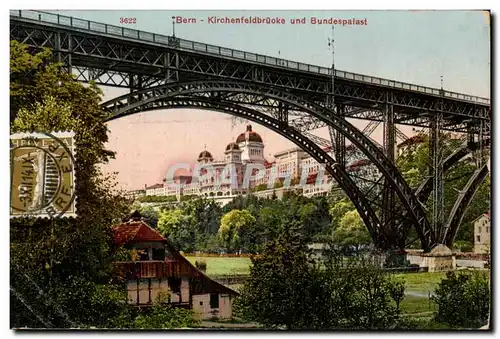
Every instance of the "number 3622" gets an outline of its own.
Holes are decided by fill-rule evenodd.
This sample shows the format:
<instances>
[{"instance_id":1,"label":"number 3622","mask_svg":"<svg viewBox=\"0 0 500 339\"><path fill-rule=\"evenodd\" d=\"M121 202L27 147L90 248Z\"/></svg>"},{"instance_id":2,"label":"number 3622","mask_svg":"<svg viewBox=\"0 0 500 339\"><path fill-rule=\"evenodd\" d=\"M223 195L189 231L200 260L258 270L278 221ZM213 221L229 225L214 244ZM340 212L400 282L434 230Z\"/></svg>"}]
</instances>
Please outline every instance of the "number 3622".
<instances>
[{"instance_id":1,"label":"number 3622","mask_svg":"<svg viewBox=\"0 0 500 339\"><path fill-rule=\"evenodd\" d=\"M124 17L120 18L120 24L135 24L136 22L136 18L122 18Z\"/></svg>"}]
</instances>

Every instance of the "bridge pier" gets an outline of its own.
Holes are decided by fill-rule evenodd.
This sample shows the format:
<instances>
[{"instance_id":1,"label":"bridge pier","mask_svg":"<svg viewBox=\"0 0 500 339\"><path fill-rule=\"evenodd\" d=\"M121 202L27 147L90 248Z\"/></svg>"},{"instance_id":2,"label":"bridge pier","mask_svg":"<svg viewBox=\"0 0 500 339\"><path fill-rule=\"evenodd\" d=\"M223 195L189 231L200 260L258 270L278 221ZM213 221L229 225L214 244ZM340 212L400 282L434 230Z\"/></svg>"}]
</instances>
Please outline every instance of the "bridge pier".
<instances>
[{"instance_id":1,"label":"bridge pier","mask_svg":"<svg viewBox=\"0 0 500 339\"><path fill-rule=\"evenodd\" d=\"M431 201L432 205L431 237L435 243L441 243L445 240L443 238L446 233L444 226L444 195L443 162L443 149L444 145L441 131L443 126L443 112L437 111L431 122L429 145L429 162L430 164L429 173L432 178L432 197Z\"/></svg>"},{"instance_id":2,"label":"bridge pier","mask_svg":"<svg viewBox=\"0 0 500 339\"><path fill-rule=\"evenodd\" d=\"M394 108L392 102L392 97L391 93L386 93L386 102L383 114L384 121L383 126L383 147L384 153L389 161L393 164L395 163L396 133L396 128L394 118ZM395 196L394 191L390 184L389 180L386 178L384 182L382 200L382 221L384 229L389 231L389 233L393 233L391 237L399 240L400 236L395 228L395 213L394 215Z\"/></svg>"},{"instance_id":3,"label":"bridge pier","mask_svg":"<svg viewBox=\"0 0 500 339\"><path fill-rule=\"evenodd\" d=\"M420 267L428 267L428 272L440 272L454 270L456 269L456 259L451 250L447 246L442 244L438 244L428 253L422 254L423 259Z\"/></svg>"}]
</instances>

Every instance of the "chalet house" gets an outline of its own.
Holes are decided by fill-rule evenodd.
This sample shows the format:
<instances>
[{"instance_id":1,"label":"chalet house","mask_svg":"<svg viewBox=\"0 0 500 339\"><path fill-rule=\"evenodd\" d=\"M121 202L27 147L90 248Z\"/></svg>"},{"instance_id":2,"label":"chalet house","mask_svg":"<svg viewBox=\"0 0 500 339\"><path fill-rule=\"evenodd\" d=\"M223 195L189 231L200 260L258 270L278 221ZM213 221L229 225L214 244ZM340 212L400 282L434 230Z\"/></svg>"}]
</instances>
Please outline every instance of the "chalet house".
<instances>
[{"instance_id":1,"label":"chalet house","mask_svg":"<svg viewBox=\"0 0 500 339\"><path fill-rule=\"evenodd\" d=\"M491 234L490 223L490 218L488 213L484 213L473 221L474 225L474 253L485 253L490 251L490 238Z\"/></svg>"},{"instance_id":2,"label":"chalet house","mask_svg":"<svg viewBox=\"0 0 500 339\"><path fill-rule=\"evenodd\" d=\"M232 317L232 307L233 299L238 293L212 280L194 266L173 247L159 232L152 228L143 221L139 212L136 211L121 224L113 227L115 246L122 246L131 252L130 260L115 262L126 283L130 303L142 307L152 306L160 293L170 298L170 303L177 306L192 309L203 319L207 319L215 317L222 319Z\"/></svg>"}]
</instances>

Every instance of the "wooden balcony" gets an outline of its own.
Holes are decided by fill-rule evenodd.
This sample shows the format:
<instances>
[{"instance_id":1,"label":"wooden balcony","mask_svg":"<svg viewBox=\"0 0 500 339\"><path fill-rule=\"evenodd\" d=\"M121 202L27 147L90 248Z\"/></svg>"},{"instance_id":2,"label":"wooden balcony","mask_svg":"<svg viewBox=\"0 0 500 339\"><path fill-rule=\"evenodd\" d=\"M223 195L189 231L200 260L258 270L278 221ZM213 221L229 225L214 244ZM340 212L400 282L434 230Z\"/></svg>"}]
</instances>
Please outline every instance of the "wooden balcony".
<instances>
[{"instance_id":1,"label":"wooden balcony","mask_svg":"<svg viewBox=\"0 0 500 339\"><path fill-rule=\"evenodd\" d=\"M130 261L124 262L116 262L115 265L119 270L121 275L129 279L154 278L163 278L189 276L189 268L182 264L176 260L174 261L138 261L134 262Z\"/></svg>"}]
</instances>

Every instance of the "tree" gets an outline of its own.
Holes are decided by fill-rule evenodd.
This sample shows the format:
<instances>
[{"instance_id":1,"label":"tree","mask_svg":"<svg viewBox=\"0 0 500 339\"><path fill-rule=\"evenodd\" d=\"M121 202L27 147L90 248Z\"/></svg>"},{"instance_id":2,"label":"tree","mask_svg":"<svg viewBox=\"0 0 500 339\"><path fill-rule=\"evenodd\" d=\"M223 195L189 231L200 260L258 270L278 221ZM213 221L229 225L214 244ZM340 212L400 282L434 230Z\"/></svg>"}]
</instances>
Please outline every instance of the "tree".
<instances>
[{"instance_id":1,"label":"tree","mask_svg":"<svg viewBox=\"0 0 500 339\"><path fill-rule=\"evenodd\" d=\"M149 206L144 206L139 209L139 211L145 222L149 225L154 228L157 228L157 226L159 218L159 214L153 207Z\"/></svg>"},{"instance_id":2,"label":"tree","mask_svg":"<svg viewBox=\"0 0 500 339\"><path fill-rule=\"evenodd\" d=\"M324 235L330 232L331 226L331 219L329 215L329 207L327 201L322 196L317 198L309 199L301 201L302 200L296 200L298 207L297 213L303 225L304 232L308 236L308 240L312 241L313 236L318 235Z\"/></svg>"},{"instance_id":3,"label":"tree","mask_svg":"<svg viewBox=\"0 0 500 339\"><path fill-rule=\"evenodd\" d=\"M372 240L370 235L359 214L356 210L354 210L345 213L341 219L338 227L334 229L333 234L333 240L338 244L347 249L353 246L357 254L361 246L371 244Z\"/></svg>"},{"instance_id":4,"label":"tree","mask_svg":"<svg viewBox=\"0 0 500 339\"><path fill-rule=\"evenodd\" d=\"M179 208L174 208L176 209L165 210L160 213L158 223L158 231L164 236L170 240L177 249L188 252L192 252L196 247L196 233L194 227L194 220L192 216L185 214L183 210Z\"/></svg>"},{"instance_id":5,"label":"tree","mask_svg":"<svg viewBox=\"0 0 500 339\"><path fill-rule=\"evenodd\" d=\"M77 151L75 160L77 207L77 217L73 219L55 219L13 218L10 223L11 245L10 251L11 287L11 327L63 327L92 326L97 320L90 310L94 309L95 294L107 299L108 289L99 287L114 281L112 267L113 257L110 225L120 220L127 211L126 201L118 192L112 175L103 175L98 167L114 155L103 147L107 141L107 129L103 119L106 114L99 108L101 91L95 85L85 86L73 80L72 76L64 72L60 64L51 63L51 52L47 50L35 51L13 40L10 51L11 132L43 131L74 131ZM101 317L114 314L116 309L102 309Z\"/></svg>"},{"instance_id":6,"label":"tree","mask_svg":"<svg viewBox=\"0 0 500 339\"><path fill-rule=\"evenodd\" d=\"M217 234L222 211L221 207L216 202L211 199L201 198L194 198L187 201L184 201L173 208L167 208L160 214L160 218L158 222L159 227L160 231L179 247L181 250L189 252L195 250L206 249L214 245L212 234Z\"/></svg>"},{"instance_id":7,"label":"tree","mask_svg":"<svg viewBox=\"0 0 500 339\"><path fill-rule=\"evenodd\" d=\"M435 318L437 321L464 328L476 328L485 325L489 319L491 298L490 285L489 278L486 272L476 271L469 272L459 271L461 272L450 271L437 287L435 291L435 296L432 297L433 301L437 304L438 308Z\"/></svg>"},{"instance_id":8,"label":"tree","mask_svg":"<svg viewBox=\"0 0 500 339\"><path fill-rule=\"evenodd\" d=\"M233 210L224 215L221 220L221 224L219 230L219 235L221 242L230 253L237 252L243 247L251 247L254 238L256 238L255 229L255 225L256 219L246 210Z\"/></svg>"},{"instance_id":9,"label":"tree","mask_svg":"<svg viewBox=\"0 0 500 339\"><path fill-rule=\"evenodd\" d=\"M252 259L253 264L250 269L250 278L246 281L236 302L236 308L243 318L260 323L268 327L302 330L339 329L391 329L396 327L400 316L399 306L404 296L404 283L392 280L384 270L360 260L354 260L344 266L342 255L334 251L321 262L312 259L302 232L300 223L294 222L276 239L267 244L261 256Z\"/></svg>"},{"instance_id":10,"label":"tree","mask_svg":"<svg viewBox=\"0 0 500 339\"><path fill-rule=\"evenodd\" d=\"M245 283L241 291L241 295L237 301L237 307L244 318L260 323L270 328L303 329L310 329L321 328L322 324L328 325L331 321L336 320L328 310L323 309L324 301L323 285L319 283L319 273L310 257L306 244L291 226L280 237L267 244L261 256L252 259L253 264L250 269L250 277Z\"/></svg>"},{"instance_id":11,"label":"tree","mask_svg":"<svg viewBox=\"0 0 500 339\"><path fill-rule=\"evenodd\" d=\"M351 201L345 198L338 201L334 202L331 206L329 210L330 217L332 218L332 224L334 228L338 226L342 217L348 212L354 210L355 210L355 208Z\"/></svg>"}]
</instances>

